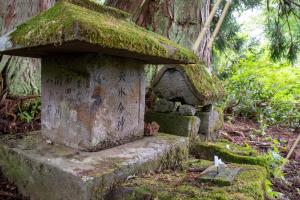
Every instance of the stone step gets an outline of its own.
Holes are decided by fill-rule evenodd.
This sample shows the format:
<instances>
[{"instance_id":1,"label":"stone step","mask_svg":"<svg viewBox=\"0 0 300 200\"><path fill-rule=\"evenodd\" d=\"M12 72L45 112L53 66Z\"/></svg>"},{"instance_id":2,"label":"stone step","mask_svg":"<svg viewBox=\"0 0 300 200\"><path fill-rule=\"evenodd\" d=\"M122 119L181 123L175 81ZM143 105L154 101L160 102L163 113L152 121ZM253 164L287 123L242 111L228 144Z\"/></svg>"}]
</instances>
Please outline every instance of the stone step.
<instances>
[{"instance_id":1,"label":"stone step","mask_svg":"<svg viewBox=\"0 0 300 200\"><path fill-rule=\"evenodd\" d=\"M188 153L188 138L171 135L161 134L151 137L145 137L137 141L97 152L86 152L78 151L64 146L47 143L40 133L33 133L20 139L13 136L0 136L0 162L4 175L17 185L20 191L26 196L30 196L31 199L52 200L103 199L112 189L116 185L127 179L128 177L159 169L179 166L182 160L186 158Z\"/></svg>"}]
</instances>

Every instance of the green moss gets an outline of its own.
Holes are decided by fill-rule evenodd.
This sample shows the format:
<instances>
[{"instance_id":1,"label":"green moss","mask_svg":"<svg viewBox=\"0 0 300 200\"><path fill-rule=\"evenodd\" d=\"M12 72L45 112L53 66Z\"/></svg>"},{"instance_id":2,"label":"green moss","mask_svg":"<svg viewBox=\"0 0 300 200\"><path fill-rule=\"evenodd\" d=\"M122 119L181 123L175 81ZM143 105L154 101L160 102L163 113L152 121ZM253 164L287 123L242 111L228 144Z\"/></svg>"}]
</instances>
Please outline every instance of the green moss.
<instances>
[{"instance_id":1,"label":"green moss","mask_svg":"<svg viewBox=\"0 0 300 200\"><path fill-rule=\"evenodd\" d=\"M268 174L263 167L247 165L238 165L236 164L231 167L238 167L243 169L237 176L232 186L219 186L211 184L197 184L197 178L194 173L195 180L191 181L189 174L182 172L174 172L162 173L147 177L142 177L129 181L122 185L122 187L133 188L133 190L128 199L136 200L141 199L156 199L177 200L181 199L198 200L214 200L219 199L230 200L234 200L238 199L243 200L257 200L264 199L264 183Z\"/></svg>"},{"instance_id":2,"label":"green moss","mask_svg":"<svg viewBox=\"0 0 300 200\"><path fill-rule=\"evenodd\" d=\"M110 15L113 17L120 19L126 20L130 20L131 16L129 13L123 11L112 7L106 6L104 6L98 3L94 0L59 0L57 1L62 1L77 5L88 9L108 15Z\"/></svg>"},{"instance_id":3,"label":"green moss","mask_svg":"<svg viewBox=\"0 0 300 200\"><path fill-rule=\"evenodd\" d=\"M213 163L213 162L208 160L196 159L189 159L184 162L184 168L187 169L191 168L200 169L205 169L214 164Z\"/></svg>"},{"instance_id":4,"label":"green moss","mask_svg":"<svg viewBox=\"0 0 300 200\"><path fill-rule=\"evenodd\" d=\"M26 186L28 179L29 178L32 172L27 167L31 165L30 161L22 158L14 152L8 147L4 145L0 144L0 164L4 174L12 181L19 185L21 185L24 187Z\"/></svg>"},{"instance_id":5,"label":"green moss","mask_svg":"<svg viewBox=\"0 0 300 200\"><path fill-rule=\"evenodd\" d=\"M160 81L162 76L164 75L167 70L173 70L175 69L179 71L185 79L187 84L192 91L195 96L199 99L199 105L207 105L219 100L223 98L224 94L224 90L222 82L214 75L212 75L208 72L207 68L200 60L197 64L193 64L177 65L166 66L160 70L158 74L155 78L153 85L155 86Z\"/></svg>"},{"instance_id":6,"label":"green moss","mask_svg":"<svg viewBox=\"0 0 300 200\"><path fill-rule=\"evenodd\" d=\"M181 65L181 68L184 72L188 79L191 83L198 95L204 102L211 102L222 99L224 95L224 90L223 86L221 82L216 76L212 75L207 71L207 67L202 63L197 63L199 64Z\"/></svg>"},{"instance_id":7,"label":"green moss","mask_svg":"<svg viewBox=\"0 0 300 200\"><path fill-rule=\"evenodd\" d=\"M176 147L166 154L161 161L161 169L181 169L183 168L183 164L184 160L186 160L188 156L188 149L186 148L180 147Z\"/></svg>"},{"instance_id":8,"label":"green moss","mask_svg":"<svg viewBox=\"0 0 300 200\"><path fill-rule=\"evenodd\" d=\"M191 129L196 122L197 118L194 116L184 116L173 113L167 113L147 112L145 116L145 121L151 123L151 122L155 122L159 124L161 126L160 127L159 131L164 133L176 135L180 136L193 137L197 135L197 133L194 133Z\"/></svg>"},{"instance_id":9,"label":"green moss","mask_svg":"<svg viewBox=\"0 0 300 200\"><path fill-rule=\"evenodd\" d=\"M271 154L266 154L260 155L254 150L249 147L241 147L228 142L206 143L198 140L191 143L190 148L190 154L200 159L204 159L213 160L214 156L215 155L219 156L222 160L227 162L244 164L257 165L265 167L268 171L270 173L278 167L274 165L275 163L273 158ZM229 144L230 149L225 148Z\"/></svg>"},{"instance_id":10,"label":"green moss","mask_svg":"<svg viewBox=\"0 0 300 200\"><path fill-rule=\"evenodd\" d=\"M115 17L119 11L115 11L113 15L107 14L112 10L103 6L98 8L94 6L93 10L89 9L73 4L80 1L70 0L68 1L61 1L55 4L55 6L17 27L15 31L10 34L10 38L14 46L18 48L20 47L24 48L54 44L58 46L65 42L78 40L101 46L102 48L123 50L138 54L174 60L183 63L195 63L198 59L194 53L182 47L159 35L137 26L133 23ZM86 6L90 8L93 6Z\"/></svg>"}]
</instances>

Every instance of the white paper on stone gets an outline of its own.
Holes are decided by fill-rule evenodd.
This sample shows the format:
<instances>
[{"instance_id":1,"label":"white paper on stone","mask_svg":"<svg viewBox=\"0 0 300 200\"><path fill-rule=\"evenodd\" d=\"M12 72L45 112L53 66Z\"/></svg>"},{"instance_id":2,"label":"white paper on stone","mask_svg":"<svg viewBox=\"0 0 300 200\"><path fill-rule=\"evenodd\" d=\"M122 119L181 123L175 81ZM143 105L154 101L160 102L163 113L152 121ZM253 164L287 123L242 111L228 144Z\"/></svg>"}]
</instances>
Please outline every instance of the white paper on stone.
<instances>
[{"instance_id":1,"label":"white paper on stone","mask_svg":"<svg viewBox=\"0 0 300 200\"><path fill-rule=\"evenodd\" d=\"M220 165L224 165L224 161L223 163L222 160L218 158L219 157L215 155L214 158L214 166L219 167Z\"/></svg>"}]
</instances>

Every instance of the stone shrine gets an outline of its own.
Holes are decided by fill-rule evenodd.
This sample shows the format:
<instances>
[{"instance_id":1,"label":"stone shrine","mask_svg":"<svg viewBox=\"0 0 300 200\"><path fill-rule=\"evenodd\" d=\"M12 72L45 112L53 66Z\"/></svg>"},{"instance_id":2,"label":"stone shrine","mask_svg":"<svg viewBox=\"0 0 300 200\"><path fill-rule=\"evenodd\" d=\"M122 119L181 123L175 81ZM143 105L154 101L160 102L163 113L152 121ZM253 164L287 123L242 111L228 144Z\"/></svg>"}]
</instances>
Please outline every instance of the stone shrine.
<instances>
[{"instance_id":1,"label":"stone shrine","mask_svg":"<svg viewBox=\"0 0 300 200\"><path fill-rule=\"evenodd\" d=\"M146 121L156 121L161 127L161 131L168 133L177 135L195 137L199 136L203 139L215 139L215 132L223 126L223 121L222 114L214 108L213 104L220 100L224 95L222 84L212 75L208 72L205 64L200 62L196 64L182 65L166 65L158 72L153 81L152 86L154 94L159 98L151 112L146 113ZM174 125L170 126L165 121L172 121ZM163 99L164 105L160 105ZM166 109L166 105L172 108Z\"/></svg>"},{"instance_id":2,"label":"stone shrine","mask_svg":"<svg viewBox=\"0 0 300 200\"><path fill-rule=\"evenodd\" d=\"M144 63L160 64L169 63L184 63L195 62L197 58L194 54L161 36L138 27L129 21L126 13L112 8L101 6L91 1L61 0L54 7L21 25L14 31L8 35L2 37L3 48L2 54L32 57L42 57L42 131L44 135L54 142L82 150L95 151L130 142L143 137L144 121L145 84L143 72Z\"/></svg>"},{"instance_id":3,"label":"stone shrine","mask_svg":"<svg viewBox=\"0 0 300 200\"><path fill-rule=\"evenodd\" d=\"M15 30L0 38L0 54L42 58L42 128L41 132L27 134L22 137L10 137L0 136L0 165L5 176L17 185L21 193L33 199L68 200L109 199L108 195L116 184L121 182L134 175L159 169L178 166L188 153L188 138L159 133L151 137L144 137L144 118L145 96L144 64L179 64L196 63L198 59L194 53L178 45L159 35L137 26L129 20L130 16L126 13L113 8L103 6L89 0L59 0L53 7L17 27Z\"/></svg>"}]
</instances>

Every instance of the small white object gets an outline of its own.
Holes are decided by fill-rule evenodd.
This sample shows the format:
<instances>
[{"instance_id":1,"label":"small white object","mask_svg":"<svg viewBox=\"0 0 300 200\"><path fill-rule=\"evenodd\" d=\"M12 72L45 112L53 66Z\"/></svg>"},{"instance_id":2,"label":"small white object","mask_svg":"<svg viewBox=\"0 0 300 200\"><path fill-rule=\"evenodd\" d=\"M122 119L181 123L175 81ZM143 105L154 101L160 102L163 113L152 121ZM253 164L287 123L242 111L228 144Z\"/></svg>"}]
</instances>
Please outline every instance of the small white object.
<instances>
[{"instance_id":1,"label":"small white object","mask_svg":"<svg viewBox=\"0 0 300 200\"><path fill-rule=\"evenodd\" d=\"M230 150L230 148L229 144L226 144L226 149Z\"/></svg>"},{"instance_id":2,"label":"small white object","mask_svg":"<svg viewBox=\"0 0 300 200\"><path fill-rule=\"evenodd\" d=\"M219 165L218 159L219 161L218 156L214 156L214 164L217 168Z\"/></svg>"},{"instance_id":3,"label":"small white object","mask_svg":"<svg viewBox=\"0 0 300 200\"><path fill-rule=\"evenodd\" d=\"M90 181L94 179L93 177L85 176L84 176L81 178L83 182L85 182Z\"/></svg>"},{"instance_id":4,"label":"small white object","mask_svg":"<svg viewBox=\"0 0 300 200\"><path fill-rule=\"evenodd\" d=\"M50 140L46 140L46 143L50 145L52 145L54 143Z\"/></svg>"},{"instance_id":5,"label":"small white object","mask_svg":"<svg viewBox=\"0 0 300 200\"><path fill-rule=\"evenodd\" d=\"M214 166L219 167L220 165L224 165L224 161L223 163L222 160L217 157L219 156L214 156Z\"/></svg>"}]
</instances>

